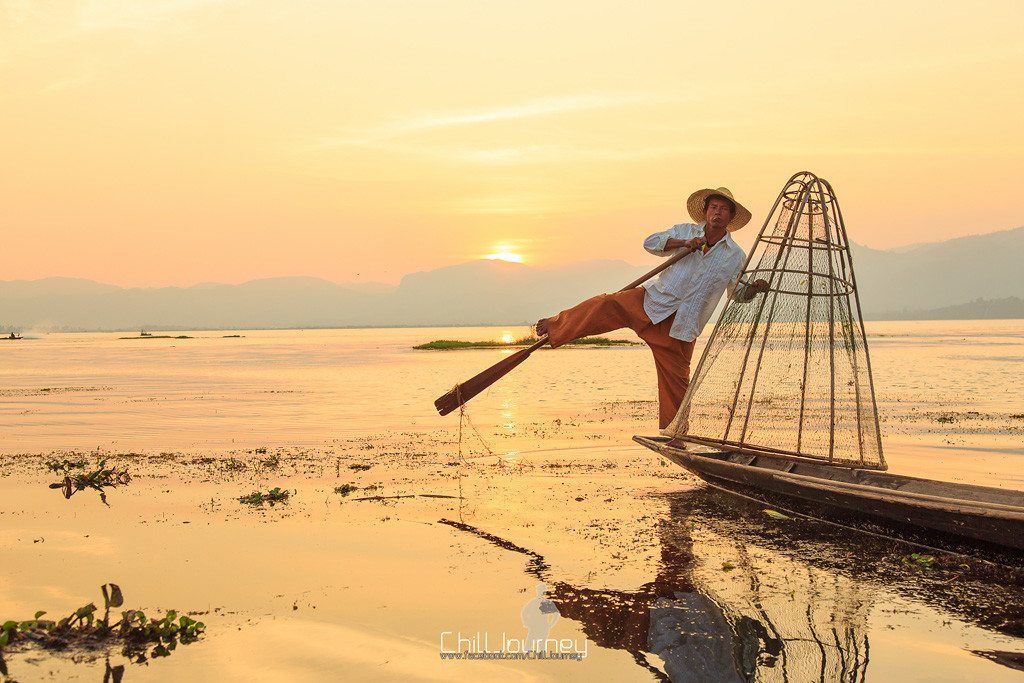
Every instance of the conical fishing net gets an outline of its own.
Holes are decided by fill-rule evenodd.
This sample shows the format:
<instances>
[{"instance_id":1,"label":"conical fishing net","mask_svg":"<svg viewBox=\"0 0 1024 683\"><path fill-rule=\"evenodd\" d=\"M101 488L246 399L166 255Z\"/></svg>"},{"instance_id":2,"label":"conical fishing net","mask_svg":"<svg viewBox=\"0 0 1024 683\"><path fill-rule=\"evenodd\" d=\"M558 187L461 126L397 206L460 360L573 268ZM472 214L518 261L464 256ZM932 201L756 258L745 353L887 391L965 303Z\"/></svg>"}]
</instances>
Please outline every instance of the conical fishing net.
<instances>
[{"instance_id":1,"label":"conical fishing net","mask_svg":"<svg viewBox=\"0 0 1024 683\"><path fill-rule=\"evenodd\" d=\"M759 454L806 457L854 467L885 469L867 347L847 236L839 205L829 183L806 171L792 177L781 192L752 249L733 299L729 301L710 337L677 416L663 433L678 439ZM765 280L768 290L754 293L757 280Z\"/></svg>"}]
</instances>

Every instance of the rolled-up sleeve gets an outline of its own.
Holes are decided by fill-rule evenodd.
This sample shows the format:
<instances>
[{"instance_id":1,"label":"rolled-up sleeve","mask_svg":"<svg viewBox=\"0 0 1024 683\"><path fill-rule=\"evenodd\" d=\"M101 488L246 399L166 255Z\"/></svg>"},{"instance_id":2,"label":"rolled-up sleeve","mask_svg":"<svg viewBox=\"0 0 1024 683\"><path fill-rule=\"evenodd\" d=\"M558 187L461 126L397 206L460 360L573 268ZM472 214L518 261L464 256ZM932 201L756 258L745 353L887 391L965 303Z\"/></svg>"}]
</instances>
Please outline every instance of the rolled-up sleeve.
<instances>
[{"instance_id":1,"label":"rolled-up sleeve","mask_svg":"<svg viewBox=\"0 0 1024 683\"><path fill-rule=\"evenodd\" d=\"M669 238L676 236L675 233L675 225L671 228L664 231L655 233L651 235L644 240L644 246L645 250L654 255L659 256L669 256L673 250L666 250L665 246Z\"/></svg>"}]
</instances>

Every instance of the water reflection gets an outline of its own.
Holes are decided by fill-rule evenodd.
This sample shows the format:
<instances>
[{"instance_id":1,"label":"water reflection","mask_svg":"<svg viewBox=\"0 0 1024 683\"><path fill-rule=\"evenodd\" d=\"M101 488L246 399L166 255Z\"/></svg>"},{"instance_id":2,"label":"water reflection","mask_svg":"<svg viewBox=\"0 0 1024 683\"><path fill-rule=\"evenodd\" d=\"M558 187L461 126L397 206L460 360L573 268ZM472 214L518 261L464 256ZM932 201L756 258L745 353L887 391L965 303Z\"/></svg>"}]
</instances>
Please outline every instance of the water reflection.
<instances>
[{"instance_id":1,"label":"water reflection","mask_svg":"<svg viewBox=\"0 0 1024 683\"><path fill-rule=\"evenodd\" d=\"M894 593L928 605L964 621L1007 635L1024 636L1024 579L1020 570L956 555L938 555L927 570L906 560L918 548L890 540L828 527L812 520L767 518L762 507L708 488L669 495L671 516L660 528L660 560L657 574L648 582L630 591L590 588L559 580L542 555L464 523L441 520L528 558L528 572L548 585L548 594L562 616L577 621L588 639L605 648L625 650L657 679L676 681L864 681L871 659L868 616L874 608L886 610ZM1011 652L974 653L1011 668L1022 656Z\"/></svg>"}]
</instances>

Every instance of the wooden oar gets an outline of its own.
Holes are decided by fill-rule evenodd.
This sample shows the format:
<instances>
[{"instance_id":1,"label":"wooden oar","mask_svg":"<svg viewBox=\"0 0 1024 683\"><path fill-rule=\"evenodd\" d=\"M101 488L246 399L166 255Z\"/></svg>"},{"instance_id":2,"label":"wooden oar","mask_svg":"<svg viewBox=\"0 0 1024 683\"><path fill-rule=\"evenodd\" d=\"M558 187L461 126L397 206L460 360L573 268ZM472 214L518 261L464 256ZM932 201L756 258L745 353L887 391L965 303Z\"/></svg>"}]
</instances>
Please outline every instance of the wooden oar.
<instances>
[{"instance_id":1,"label":"wooden oar","mask_svg":"<svg viewBox=\"0 0 1024 683\"><path fill-rule=\"evenodd\" d=\"M536 350L548 343L548 336L544 335L528 348L522 349L505 358L466 381L456 385L449 391L435 400L434 404L440 415L447 415L479 394L524 361ZM694 251L684 248L666 260L657 267L619 290L623 291L637 287Z\"/></svg>"}]
</instances>

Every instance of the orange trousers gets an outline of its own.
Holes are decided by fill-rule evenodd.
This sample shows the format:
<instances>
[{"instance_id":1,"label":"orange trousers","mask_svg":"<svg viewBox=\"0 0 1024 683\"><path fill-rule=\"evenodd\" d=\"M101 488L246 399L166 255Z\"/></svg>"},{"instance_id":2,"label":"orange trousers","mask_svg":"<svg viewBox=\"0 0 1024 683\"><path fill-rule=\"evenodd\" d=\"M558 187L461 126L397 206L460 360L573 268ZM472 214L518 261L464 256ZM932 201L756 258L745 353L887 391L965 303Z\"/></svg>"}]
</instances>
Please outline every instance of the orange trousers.
<instances>
[{"instance_id":1,"label":"orange trousers","mask_svg":"<svg viewBox=\"0 0 1024 683\"><path fill-rule=\"evenodd\" d=\"M548 319L548 333L552 349L572 340L624 328L631 328L652 349L657 373L659 396L659 427L665 429L675 416L689 383L689 366L695 342L685 342L671 337L669 333L674 315L657 324L652 323L643 307L645 288L639 287L612 294L603 294L587 300Z\"/></svg>"}]
</instances>

